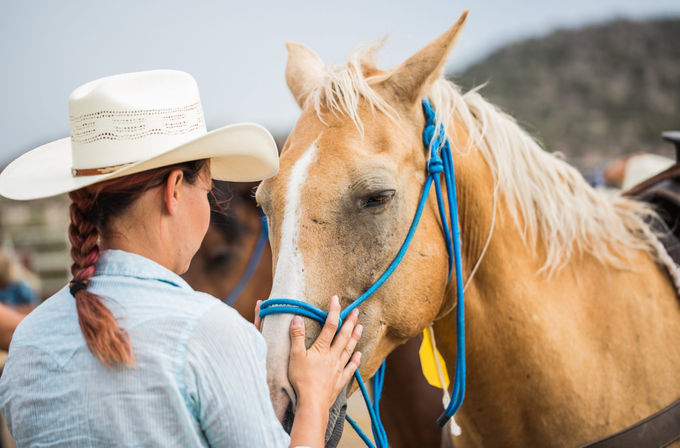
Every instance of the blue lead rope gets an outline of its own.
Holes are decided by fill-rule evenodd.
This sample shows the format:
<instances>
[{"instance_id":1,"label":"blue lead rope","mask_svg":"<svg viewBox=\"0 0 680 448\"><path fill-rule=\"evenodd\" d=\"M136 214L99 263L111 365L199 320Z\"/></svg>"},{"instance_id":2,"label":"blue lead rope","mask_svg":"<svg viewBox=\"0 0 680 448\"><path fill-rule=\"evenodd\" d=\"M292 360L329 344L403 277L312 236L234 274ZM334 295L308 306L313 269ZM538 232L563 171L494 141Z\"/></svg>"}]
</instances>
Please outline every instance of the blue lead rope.
<instances>
[{"instance_id":1,"label":"blue lead rope","mask_svg":"<svg viewBox=\"0 0 680 448\"><path fill-rule=\"evenodd\" d=\"M461 244L459 227L454 169L450 145L442 125L437 130L435 113L429 101L423 99L423 108L426 120L426 125L423 134L423 143L431 151L427 165L428 175L411 225L404 241L393 261L386 270L370 288L341 312L339 327L350 312L359 306L387 281L403 259L415 233L427 200L431 186L434 183L440 217L449 258L448 269L449 281L455 265L457 296L457 349L456 368L451 399L444 412L437 421L441 427L455 414L462 404L465 392L464 300L462 272ZM346 415L346 419L370 448L388 448L388 442L385 430L380 419L379 406L385 370L385 361L373 377L373 399L372 403L358 369L354 374L369 411L375 446L352 418ZM323 324L328 314L319 308L303 301L289 298L274 298L263 301L260 307L260 317L264 319L267 315L284 313L301 315L315 320ZM445 209L440 177L443 172L447 194L448 218Z\"/></svg>"},{"instance_id":2,"label":"blue lead rope","mask_svg":"<svg viewBox=\"0 0 680 448\"><path fill-rule=\"evenodd\" d=\"M426 126L423 133L423 143L430 148L430 159L428 163L428 169L429 175L427 183L434 180L438 206L449 257L449 281L451 276L452 258L455 265L457 302L456 311L457 348L455 376L450 400L442 415L437 420L438 426L443 427L460 408L464 400L466 371L465 360L464 291L462 268L461 243L454 169L451 147L442 124L435 136L436 123L434 111L429 101L424 99L423 108L426 119ZM447 222L444 209L439 176L437 175L440 170L444 173L449 208L449 223ZM453 242L449 230L450 222L453 235Z\"/></svg>"},{"instance_id":3,"label":"blue lead rope","mask_svg":"<svg viewBox=\"0 0 680 448\"><path fill-rule=\"evenodd\" d=\"M258 266L265 248L268 243L268 232L266 218L263 214L261 214L260 221L260 229L259 236L249 262L243 275L235 287L224 301L228 305L232 306L239 297L252 278Z\"/></svg>"}]
</instances>

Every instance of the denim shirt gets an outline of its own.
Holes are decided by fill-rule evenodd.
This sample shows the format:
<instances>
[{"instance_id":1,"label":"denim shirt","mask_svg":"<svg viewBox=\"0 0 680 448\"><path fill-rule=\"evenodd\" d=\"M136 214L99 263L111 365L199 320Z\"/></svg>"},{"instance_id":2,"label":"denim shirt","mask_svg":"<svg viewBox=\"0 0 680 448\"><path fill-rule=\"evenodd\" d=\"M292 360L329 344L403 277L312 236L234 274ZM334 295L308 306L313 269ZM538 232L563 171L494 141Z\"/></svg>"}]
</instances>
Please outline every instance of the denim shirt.
<instances>
[{"instance_id":1,"label":"denim shirt","mask_svg":"<svg viewBox=\"0 0 680 448\"><path fill-rule=\"evenodd\" d=\"M260 333L234 310L210 295L195 291L177 275L149 259L127 252L113 250L102 252L88 289L104 298L104 302L130 336L135 359L133 367L106 367L90 353L81 334L73 298L66 287L44 302L23 320L15 332L0 383L0 407L18 446L83 447L208 447L271 447L288 446L290 440L274 414L267 387L265 364L266 347Z\"/></svg>"},{"instance_id":2,"label":"denim shirt","mask_svg":"<svg viewBox=\"0 0 680 448\"><path fill-rule=\"evenodd\" d=\"M17 281L0 290L0 303L13 306L38 305L39 303L39 298L27 284L21 281Z\"/></svg>"}]
</instances>

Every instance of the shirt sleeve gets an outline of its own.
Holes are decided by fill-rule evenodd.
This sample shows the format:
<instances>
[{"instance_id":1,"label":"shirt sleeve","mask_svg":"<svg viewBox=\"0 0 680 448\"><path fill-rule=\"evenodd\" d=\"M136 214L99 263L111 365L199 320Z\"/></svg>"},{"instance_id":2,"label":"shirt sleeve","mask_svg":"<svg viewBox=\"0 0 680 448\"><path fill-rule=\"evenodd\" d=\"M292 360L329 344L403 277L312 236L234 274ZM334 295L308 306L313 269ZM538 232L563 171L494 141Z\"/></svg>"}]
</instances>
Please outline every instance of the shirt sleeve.
<instances>
[{"instance_id":1,"label":"shirt sleeve","mask_svg":"<svg viewBox=\"0 0 680 448\"><path fill-rule=\"evenodd\" d=\"M290 439L274 413L266 381L266 347L262 337L255 327L244 319L234 310L222 303L217 303L207 311L200 320L188 341L184 377L187 397L209 445L213 447L289 447Z\"/></svg>"}]
</instances>

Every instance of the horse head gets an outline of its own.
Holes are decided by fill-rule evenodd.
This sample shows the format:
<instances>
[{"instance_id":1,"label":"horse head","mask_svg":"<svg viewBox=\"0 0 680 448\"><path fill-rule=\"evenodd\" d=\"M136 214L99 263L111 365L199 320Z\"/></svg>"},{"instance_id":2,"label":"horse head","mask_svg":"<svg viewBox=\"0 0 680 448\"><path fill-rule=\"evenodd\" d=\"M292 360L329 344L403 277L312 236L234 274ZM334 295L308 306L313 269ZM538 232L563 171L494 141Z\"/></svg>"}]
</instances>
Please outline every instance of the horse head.
<instances>
[{"instance_id":1,"label":"horse head","mask_svg":"<svg viewBox=\"0 0 680 448\"><path fill-rule=\"evenodd\" d=\"M282 150L279 175L261 183L256 196L268 219L275 271L270 298L292 298L302 300L327 310L330 296L337 294L343 306L347 306L373 284L392 261L403 242L413 218L426 176L427 153L422 140L424 120L421 101L441 74L446 59L465 21L466 12L451 28L390 72L379 71L372 62L372 49L358 54L343 67L327 67L313 51L301 44L288 43L289 57L286 72L287 83L303 112ZM359 308L364 332L358 348L362 353L361 375L371 377L385 358L395 347L416 335L447 307L452 287L447 286L448 257L438 218L436 200L430 198L408 252L390 279ZM268 345L268 380L275 410L279 418L289 422L295 406L295 393L288 379L290 313L267 316L263 324L263 334ZM331 411L327 441L335 429L343 427L342 410L351 388L341 395ZM308 344L316 338L320 329L319 323L306 320Z\"/></svg>"}]
</instances>

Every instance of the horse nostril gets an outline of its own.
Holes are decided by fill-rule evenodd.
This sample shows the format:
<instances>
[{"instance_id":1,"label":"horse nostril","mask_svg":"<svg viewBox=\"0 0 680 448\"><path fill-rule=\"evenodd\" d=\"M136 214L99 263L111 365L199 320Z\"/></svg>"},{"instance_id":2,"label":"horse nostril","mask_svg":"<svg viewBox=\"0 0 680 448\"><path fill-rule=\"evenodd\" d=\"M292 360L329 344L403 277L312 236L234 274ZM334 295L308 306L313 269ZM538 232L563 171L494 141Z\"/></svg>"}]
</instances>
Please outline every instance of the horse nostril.
<instances>
[{"instance_id":1,"label":"horse nostril","mask_svg":"<svg viewBox=\"0 0 680 448\"><path fill-rule=\"evenodd\" d=\"M294 417L294 406L292 400L287 407L282 421L282 425L285 431L290 434L293 425Z\"/></svg>"}]
</instances>

